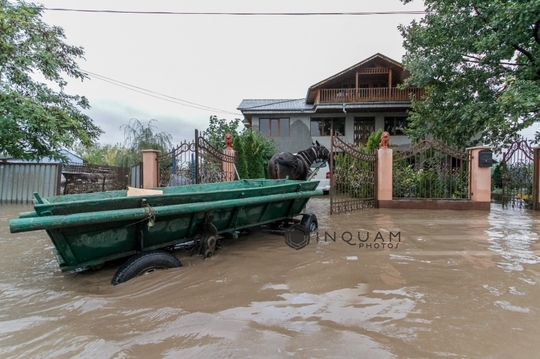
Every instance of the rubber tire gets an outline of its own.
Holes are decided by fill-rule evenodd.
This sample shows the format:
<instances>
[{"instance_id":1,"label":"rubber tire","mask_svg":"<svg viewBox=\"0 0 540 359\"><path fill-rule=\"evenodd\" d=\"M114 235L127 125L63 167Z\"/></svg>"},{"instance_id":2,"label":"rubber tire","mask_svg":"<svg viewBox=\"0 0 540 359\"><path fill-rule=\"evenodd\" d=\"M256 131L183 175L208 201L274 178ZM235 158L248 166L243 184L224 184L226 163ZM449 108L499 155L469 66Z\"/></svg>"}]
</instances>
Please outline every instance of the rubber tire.
<instances>
[{"instance_id":1,"label":"rubber tire","mask_svg":"<svg viewBox=\"0 0 540 359\"><path fill-rule=\"evenodd\" d=\"M123 283L133 278L143 274L148 273L156 269L164 269L181 267L182 265L178 258L171 253L159 250L143 252L133 256L120 266L111 280L112 285Z\"/></svg>"},{"instance_id":2,"label":"rubber tire","mask_svg":"<svg viewBox=\"0 0 540 359\"><path fill-rule=\"evenodd\" d=\"M316 215L312 213L307 213L303 215L303 216L300 224L306 229L307 233L311 233L317 230L318 226L318 223Z\"/></svg>"}]
</instances>

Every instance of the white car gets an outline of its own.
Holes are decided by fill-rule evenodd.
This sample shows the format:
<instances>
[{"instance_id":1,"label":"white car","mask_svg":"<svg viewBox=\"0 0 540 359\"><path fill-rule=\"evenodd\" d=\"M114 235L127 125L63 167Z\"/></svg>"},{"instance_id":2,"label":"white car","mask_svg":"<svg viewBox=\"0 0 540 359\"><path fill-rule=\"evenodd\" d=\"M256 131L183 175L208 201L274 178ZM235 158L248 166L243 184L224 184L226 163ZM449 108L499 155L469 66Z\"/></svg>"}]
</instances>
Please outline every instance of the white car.
<instances>
[{"instance_id":1,"label":"white car","mask_svg":"<svg viewBox=\"0 0 540 359\"><path fill-rule=\"evenodd\" d=\"M309 180L316 180L320 181L319 186L318 184L317 190L322 190L325 195L328 195L331 187L330 180L330 168L327 162L323 164L315 162L311 167L311 171L317 171L317 173L312 176Z\"/></svg>"}]
</instances>

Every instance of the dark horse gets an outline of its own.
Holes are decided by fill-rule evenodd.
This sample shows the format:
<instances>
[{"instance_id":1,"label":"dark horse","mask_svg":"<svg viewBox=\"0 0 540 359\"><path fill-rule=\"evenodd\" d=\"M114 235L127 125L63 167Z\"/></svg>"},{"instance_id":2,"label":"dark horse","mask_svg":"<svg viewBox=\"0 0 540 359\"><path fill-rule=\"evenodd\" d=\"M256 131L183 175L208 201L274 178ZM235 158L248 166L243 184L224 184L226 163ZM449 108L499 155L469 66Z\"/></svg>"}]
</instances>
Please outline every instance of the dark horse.
<instances>
[{"instance_id":1,"label":"dark horse","mask_svg":"<svg viewBox=\"0 0 540 359\"><path fill-rule=\"evenodd\" d=\"M311 166L316 160L326 162L329 160L330 154L329 150L325 147L321 145L317 141L312 146L295 154L284 152L279 153L274 155L270 160L267 167L268 173L268 177L271 179L284 179L287 177L292 180L306 180Z\"/></svg>"}]
</instances>

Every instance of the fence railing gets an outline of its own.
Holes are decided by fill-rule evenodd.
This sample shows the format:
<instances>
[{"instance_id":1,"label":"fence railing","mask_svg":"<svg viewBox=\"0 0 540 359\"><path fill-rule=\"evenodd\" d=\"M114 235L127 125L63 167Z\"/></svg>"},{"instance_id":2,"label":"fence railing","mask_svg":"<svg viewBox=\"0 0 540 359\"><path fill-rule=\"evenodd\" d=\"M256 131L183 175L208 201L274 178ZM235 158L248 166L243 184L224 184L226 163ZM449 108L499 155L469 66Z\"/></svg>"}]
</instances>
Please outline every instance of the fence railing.
<instances>
[{"instance_id":1,"label":"fence railing","mask_svg":"<svg viewBox=\"0 0 540 359\"><path fill-rule=\"evenodd\" d=\"M412 97L420 100L424 95L424 89L412 87L404 89L394 88L359 88L325 89L321 89L319 103L326 103L361 102L382 101L410 101Z\"/></svg>"},{"instance_id":2,"label":"fence railing","mask_svg":"<svg viewBox=\"0 0 540 359\"><path fill-rule=\"evenodd\" d=\"M174 186L205 183L212 183L233 180L237 177L234 170L235 156L228 154L221 149L215 148L206 138L206 134L195 130L195 135L192 141L185 141L169 152L165 154L158 156L159 170L159 186ZM230 164L230 166L224 166L224 164Z\"/></svg>"},{"instance_id":3,"label":"fence railing","mask_svg":"<svg viewBox=\"0 0 540 359\"><path fill-rule=\"evenodd\" d=\"M331 158L330 163L334 164L331 168L330 213L335 214L357 211L376 207L377 155L360 149L356 146L345 142L338 136L332 136L331 141Z\"/></svg>"},{"instance_id":4,"label":"fence railing","mask_svg":"<svg viewBox=\"0 0 540 359\"><path fill-rule=\"evenodd\" d=\"M392 185L394 198L443 199L468 199L469 177L468 155L466 151L459 151L437 141L426 141L419 143L408 150L396 153L393 166Z\"/></svg>"}]
</instances>

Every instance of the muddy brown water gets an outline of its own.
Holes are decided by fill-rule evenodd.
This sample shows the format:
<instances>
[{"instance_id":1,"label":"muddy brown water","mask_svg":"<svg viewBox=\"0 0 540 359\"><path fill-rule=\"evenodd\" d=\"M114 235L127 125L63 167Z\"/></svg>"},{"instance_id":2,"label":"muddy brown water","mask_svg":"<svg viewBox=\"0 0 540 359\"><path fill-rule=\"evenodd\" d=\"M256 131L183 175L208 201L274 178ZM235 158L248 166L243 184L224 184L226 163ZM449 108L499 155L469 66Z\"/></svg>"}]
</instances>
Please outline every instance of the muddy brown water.
<instances>
[{"instance_id":1,"label":"muddy brown water","mask_svg":"<svg viewBox=\"0 0 540 359\"><path fill-rule=\"evenodd\" d=\"M0 205L0 357L5 358L291 358L535 358L540 354L540 218L536 212L504 210L493 204L490 212L375 209L358 213L328 216L328 196L310 200L307 210L317 214L320 226L307 248L295 250L287 246L283 236L257 232L225 242L215 257L203 261L200 257L190 257L183 250L177 253L184 267L155 272L114 287L109 284L116 268L76 274L61 273L52 251L52 244L44 231L10 234L8 221L20 212L32 210L30 205Z\"/></svg>"}]
</instances>

